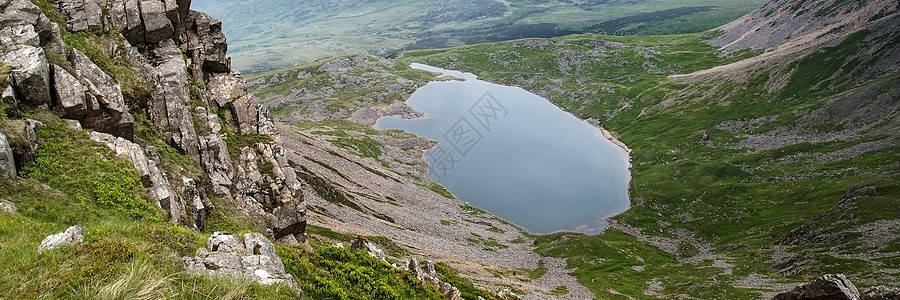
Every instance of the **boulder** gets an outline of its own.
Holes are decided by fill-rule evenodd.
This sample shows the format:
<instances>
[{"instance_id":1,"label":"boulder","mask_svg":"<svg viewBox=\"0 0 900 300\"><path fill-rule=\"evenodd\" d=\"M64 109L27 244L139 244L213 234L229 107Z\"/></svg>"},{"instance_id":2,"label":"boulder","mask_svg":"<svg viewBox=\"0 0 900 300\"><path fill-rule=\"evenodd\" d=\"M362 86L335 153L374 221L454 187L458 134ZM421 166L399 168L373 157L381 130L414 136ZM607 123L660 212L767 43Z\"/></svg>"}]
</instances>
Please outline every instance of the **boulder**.
<instances>
[{"instance_id":1,"label":"boulder","mask_svg":"<svg viewBox=\"0 0 900 300\"><path fill-rule=\"evenodd\" d=\"M134 133L134 118L127 110L120 86L113 79L97 66L83 53L73 48L70 58L80 82L87 90L85 104L90 105L97 103L98 107L87 107L92 113L83 119L79 119L84 127L90 129L110 134L132 140Z\"/></svg>"},{"instance_id":2,"label":"boulder","mask_svg":"<svg viewBox=\"0 0 900 300\"><path fill-rule=\"evenodd\" d=\"M40 38L33 25L29 24L22 24L20 25L16 25L5 27L0 30L0 45L1 45L7 48L13 48L18 45L23 45L35 47L41 47Z\"/></svg>"},{"instance_id":3,"label":"boulder","mask_svg":"<svg viewBox=\"0 0 900 300\"><path fill-rule=\"evenodd\" d=\"M64 121L67 123L67 127L73 130L83 130L83 128L81 124L78 120L65 119Z\"/></svg>"},{"instance_id":4,"label":"boulder","mask_svg":"<svg viewBox=\"0 0 900 300\"><path fill-rule=\"evenodd\" d=\"M9 214L13 214L17 213L18 210L14 203L11 202L7 200L1 199L0 200L0 212L8 213Z\"/></svg>"},{"instance_id":5,"label":"boulder","mask_svg":"<svg viewBox=\"0 0 900 300\"><path fill-rule=\"evenodd\" d=\"M168 17L165 2L158 0L140 0L140 8L141 18L143 21L145 42L148 44L156 44L164 40L173 38L174 32L174 28Z\"/></svg>"},{"instance_id":6,"label":"boulder","mask_svg":"<svg viewBox=\"0 0 900 300\"><path fill-rule=\"evenodd\" d=\"M137 45L145 44L145 29L141 13L140 0L121 0L113 2L121 2L123 3L126 26L124 31L126 39L132 44Z\"/></svg>"},{"instance_id":7,"label":"boulder","mask_svg":"<svg viewBox=\"0 0 900 300\"><path fill-rule=\"evenodd\" d=\"M21 97L19 100L27 104L34 106L49 104L51 100L50 91L50 67L43 49L38 47L24 45L14 46L14 48L2 56L2 62L12 66L11 77L11 84Z\"/></svg>"},{"instance_id":8,"label":"boulder","mask_svg":"<svg viewBox=\"0 0 900 300\"><path fill-rule=\"evenodd\" d=\"M70 227L63 232L48 236L41 243L38 248L38 252L42 252L56 249L63 246L76 245L82 244L84 240L83 229L81 226L76 225Z\"/></svg>"},{"instance_id":9,"label":"boulder","mask_svg":"<svg viewBox=\"0 0 900 300\"><path fill-rule=\"evenodd\" d=\"M280 242L290 245L306 242L306 238L305 231L307 223L306 214L305 203L298 201L298 202L277 207L272 214L277 220L272 229L274 237Z\"/></svg>"},{"instance_id":10,"label":"boulder","mask_svg":"<svg viewBox=\"0 0 900 300\"><path fill-rule=\"evenodd\" d=\"M56 98L56 109L61 111L63 118L82 120L88 116L89 112L89 108L92 109L99 107L95 97L86 98L87 90L80 82L77 78L61 67L56 65L52 65L54 84L53 92ZM89 98L92 103L85 103Z\"/></svg>"},{"instance_id":11,"label":"boulder","mask_svg":"<svg viewBox=\"0 0 900 300\"><path fill-rule=\"evenodd\" d=\"M0 24L7 26L27 24L35 24L38 20L42 12L39 8L27 0L11 0L4 6L0 6L2 10L2 14L0 14Z\"/></svg>"},{"instance_id":12,"label":"boulder","mask_svg":"<svg viewBox=\"0 0 900 300\"><path fill-rule=\"evenodd\" d=\"M93 0L53 0L54 3L61 13L67 16L66 26L69 31L74 32L89 30L95 30L99 31L104 29L101 5Z\"/></svg>"},{"instance_id":13,"label":"boulder","mask_svg":"<svg viewBox=\"0 0 900 300\"><path fill-rule=\"evenodd\" d=\"M299 289L293 277L285 271L283 262L276 254L272 243L261 234L257 233L248 233L243 236L243 243L239 243L236 236L219 232L215 232L208 240L206 248L198 249L196 257L182 257L186 272L190 274L217 277L228 277L254 281L264 285L283 283Z\"/></svg>"},{"instance_id":14,"label":"boulder","mask_svg":"<svg viewBox=\"0 0 900 300\"><path fill-rule=\"evenodd\" d=\"M854 284L841 273L836 275L826 275L804 284L796 287L790 291L783 292L778 294L771 299L776 300L860 300L860 295Z\"/></svg>"},{"instance_id":15,"label":"boulder","mask_svg":"<svg viewBox=\"0 0 900 300\"><path fill-rule=\"evenodd\" d=\"M15 161L12 148L10 145L6 135L0 132L0 177L13 178L17 176Z\"/></svg>"}]
</instances>

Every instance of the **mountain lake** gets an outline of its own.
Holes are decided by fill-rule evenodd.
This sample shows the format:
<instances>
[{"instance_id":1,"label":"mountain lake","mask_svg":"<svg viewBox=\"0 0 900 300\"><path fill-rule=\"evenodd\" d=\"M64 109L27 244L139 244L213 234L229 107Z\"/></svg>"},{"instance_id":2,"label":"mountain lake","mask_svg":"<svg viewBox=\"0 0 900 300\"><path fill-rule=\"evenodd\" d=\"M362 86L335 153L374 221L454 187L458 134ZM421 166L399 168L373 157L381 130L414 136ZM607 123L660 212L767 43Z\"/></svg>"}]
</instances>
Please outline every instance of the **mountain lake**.
<instances>
[{"instance_id":1,"label":"mountain lake","mask_svg":"<svg viewBox=\"0 0 900 300\"><path fill-rule=\"evenodd\" d=\"M409 106L424 113L426 117L415 119L404 119L398 116L381 117L374 126L379 129L399 129L439 142L435 147L425 152L429 177L443 185L462 201L490 212L523 227L533 233L544 234L561 231L568 231L597 234L608 226L606 219L629 209L628 186L631 178L627 152L603 136L601 130L562 110L545 99L520 88L494 84L479 80L472 74L441 69L413 63L411 67L458 78L454 80L432 82L418 89L406 102Z\"/></svg>"}]
</instances>

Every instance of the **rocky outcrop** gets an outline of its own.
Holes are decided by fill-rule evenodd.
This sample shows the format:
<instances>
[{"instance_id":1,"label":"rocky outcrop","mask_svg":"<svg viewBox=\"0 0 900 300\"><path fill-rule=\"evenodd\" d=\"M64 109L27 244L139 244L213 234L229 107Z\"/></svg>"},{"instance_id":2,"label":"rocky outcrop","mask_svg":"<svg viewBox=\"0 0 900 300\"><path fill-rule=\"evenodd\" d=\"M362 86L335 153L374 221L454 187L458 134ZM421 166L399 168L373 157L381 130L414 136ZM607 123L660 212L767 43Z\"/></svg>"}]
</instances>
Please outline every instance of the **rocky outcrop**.
<instances>
[{"instance_id":1,"label":"rocky outcrop","mask_svg":"<svg viewBox=\"0 0 900 300\"><path fill-rule=\"evenodd\" d=\"M203 70L215 73L231 73L231 60L226 56L227 48L227 44L226 39L222 31L222 26L221 22L203 13L191 11L189 19L191 22L191 29L186 32L187 39L186 46L186 52L190 53L190 58L201 66Z\"/></svg>"},{"instance_id":2,"label":"rocky outcrop","mask_svg":"<svg viewBox=\"0 0 900 300\"><path fill-rule=\"evenodd\" d=\"M419 282L423 284L430 283L437 287L440 292L449 299L454 300L462 300L461 294L459 290L451 285L440 280L432 262L429 260L425 261L424 269L415 258L406 263L408 270L414 274Z\"/></svg>"},{"instance_id":3,"label":"rocky outcrop","mask_svg":"<svg viewBox=\"0 0 900 300\"><path fill-rule=\"evenodd\" d=\"M182 186L181 193L186 201L184 202L189 202L191 207L191 214L190 219L193 220L193 225L195 229L204 230L206 221L214 208L213 204L205 197L203 196L202 192L198 187L195 180L191 178L182 176Z\"/></svg>"},{"instance_id":4,"label":"rocky outcrop","mask_svg":"<svg viewBox=\"0 0 900 300\"><path fill-rule=\"evenodd\" d=\"M182 257L186 271L190 274L232 278L246 280L250 280L266 285L278 283L286 284L293 287L298 287L291 275L285 272L283 263L275 252L274 245L261 234L257 233L244 234L242 243L233 235L217 232L208 238L206 248L198 249L196 257Z\"/></svg>"},{"instance_id":5,"label":"rocky outcrop","mask_svg":"<svg viewBox=\"0 0 900 300\"><path fill-rule=\"evenodd\" d=\"M790 291L780 293L771 299L776 300L860 300L860 295L854 284L841 273L836 275L826 275L804 284L796 287Z\"/></svg>"},{"instance_id":6,"label":"rocky outcrop","mask_svg":"<svg viewBox=\"0 0 900 300\"><path fill-rule=\"evenodd\" d=\"M12 80L11 84L17 93L21 101L27 104L35 106L49 104L51 100L50 91L50 67L43 49L41 48L29 45L15 45L12 50L5 53L2 57L2 62L12 66L11 78Z\"/></svg>"},{"instance_id":7,"label":"rocky outcrop","mask_svg":"<svg viewBox=\"0 0 900 300\"><path fill-rule=\"evenodd\" d=\"M12 149L5 134L0 133L0 177L15 178L17 173L16 171L15 162Z\"/></svg>"},{"instance_id":8,"label":"rocky outcrop","mask_svg":"<svg viewBox=\"0 0 900 300\"><path fill-rule=\"evenodd\" d=\"M15 204L7 200L0 199L0 212L1 212L9 214L14 214L18 212L18 209Z\"/></svg>"},{"instance_id":9,"label":"rocky outcrop","mask_svg":"<svg viewBox=\"0 0 900 300\"><path fill-rule=\"evenodd\" d=\"M120 137L116 137L108 134L96 132L91 132L90 135L93 140L105 144L116 151L117 155L130 161L140 175L143 186L149 189L150 194L154 201L154 205L166 212L169 220L175 223L196 223L194 222L185 222L186 216L184 200L173 192L166 175L159 169L160 161L158 156L153 148L148 148L146 152L141 146L137 144Z\"/></svg>"},{"instance_id":10,"label":"rocky outcrop","mask_svg":"<svg viewBox=\"0 0 900 300\"><path fill-rule=\"evenodd\" d=\"M118 82L79 50L68 50L62 42L59 26L28 0L4 0L2 4L0 60L11 67L10 88L4 90L4 102L15 115L20 110L45 105L94 132L92 136L116 150L118 154L130 160L140 174L156 205L165 211L171 221L201 229L212 208L205 195L211 193L238 206L263 226L260 230L285 243L305 242L305 208L299 182L280 148L272 120L248 93L244 79L230 68L230 60L226 57L227 45L220 22L202 13L190 11L190 0L52 0L65 19L65 26L70 32L89 31L121 42L106 47L113 59L125 59L144 86L128 91L129 103L138 104L129 108ZM133 143L134 119L129 110L144 111L169 145L200 163L208 178L169 178L161 167L155 150ZM13 155L17 164L28 161L28 153L19 154L13 146Z\"/></svg>"},{"instance_id":11,"label":"rocky outcrop","mask_svg":"<svg viewBox=\"0 0 900 300\"><path fill-rule=\"evenodd\" d=\"M88 114L80 118L63 115L64 117L79 120L85 128L107 133L131 140L134 134L134 119L126 107L120 86L114 80L95 64L83 53L73 48L69 59L81 84L86 90L86 99Z\"/></svg>"},{"instance_id":12,"label":"rocky outcrop","mask_svg":"<svg viewBox=\"0 0 900 300\"><path fill-rule=\"evenodd\" d=\"M862 300L900 300L900 289L895 288L891 289L883 286L877 286L879 287L874 287L866 291L865 296L864 294Z\"/></svg>"},{"instance_id":13,"label":"rocky outcrop","mask_svg":"<svg viewBox=\"0 0 900 300\"><path fill-rule=\"evenodd\" d=\"M358 236L351 244L349 250L353 251L357 251L364 250L371 256L383 261L385 260L385 256L384 252L380 249L373 243L369 241L363 236Z\"/></svg>"},{"instance_id":14,"label":"rocky outcrop","mask_svg":"<svg viewBox=\"0 0 900 300\"><path fill-rule=\"evenodd\" d=\"M78 245L84 242L83 227L76 225L70 227L63 232L48 236L41 242L38 248L38 252L42 252L56 249L63 246Z\"/></svg>"},{"instance_id":15,"label":"rocky outcrop","mask_svg":"<svg viewBox=\"0 0 900 300\"><path fill-rule=\"evenodd\" d=\"M89 0L54 0L53 2L59 7L60 11L67 15L74 16L68 20L66 25L67 29L74 32L80 31L91 30L99 31L104 29L102 9L100 5L101 1Z\"/></svg>"},{"instance_id":16,"label":"rocky outcrop","mask_svg":"<svg viewBox=\"0 0 900 300\"><path fill-rule=\"evenodd\" d=\"M305 242L305 228L306 222L305 205L302 201L302 193L299 182L292 168L288 166L285 156L284 149L269 143L257 143L252 146L241 148L237 165L235 187L239 192L240 204L244 211L253 212L267 217L267 225L276 239L287 244L292 244Z\"/></svg>"},{"instance_id":17,"label":"rocky outcrop","mask_svg":"<svg viewBox=\"0 0 900 300\"><path fill-rule=\"evenodd\" d=\"M152 76L156 84L148 110L152 121L165 136L168 142L184 153L190 155L197 155L199 150L199 143L192 117L191 100L188 87L189 83L186 64L179 49L174 44L170 44L153 51L153 56L158 58L159 65L151 69L155 72Z\"/></svg>"}]
</instances>

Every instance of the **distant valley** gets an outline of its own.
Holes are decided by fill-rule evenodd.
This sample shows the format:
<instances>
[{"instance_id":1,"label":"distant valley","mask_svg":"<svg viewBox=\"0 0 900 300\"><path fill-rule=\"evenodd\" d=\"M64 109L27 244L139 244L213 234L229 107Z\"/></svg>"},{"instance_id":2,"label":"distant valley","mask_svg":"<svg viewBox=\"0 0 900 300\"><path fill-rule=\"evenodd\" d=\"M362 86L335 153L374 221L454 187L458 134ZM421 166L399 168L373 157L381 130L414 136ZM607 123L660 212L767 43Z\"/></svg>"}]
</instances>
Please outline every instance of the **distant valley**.
<instances>
[{"instance_id":1,"label":"distant valley","mask_svg":"<svg viewBox=\"0 0 900 300\"><path fill-rule=\"evenodd\" d=\"M524 38L546 38L578 33L599 33L619 35L675 34L704 31L722 25L762 5L764 0L739 1L715 0L708 1L690 0L669 1L663 0L629 1L591 0L562 1L556 0L507 1L485 0L424 1L420 0L388 1L341 1L313 0L300 4L295 1L231 0L227 1L200 0L192 2L195 8L222 20L225 33L229 40L229 52L235 68L247 72L256 72L295 65L302 65L323 58L341 55L361 53L384 56L403 50L428 49Z\"/></svg>"}]
</instances>

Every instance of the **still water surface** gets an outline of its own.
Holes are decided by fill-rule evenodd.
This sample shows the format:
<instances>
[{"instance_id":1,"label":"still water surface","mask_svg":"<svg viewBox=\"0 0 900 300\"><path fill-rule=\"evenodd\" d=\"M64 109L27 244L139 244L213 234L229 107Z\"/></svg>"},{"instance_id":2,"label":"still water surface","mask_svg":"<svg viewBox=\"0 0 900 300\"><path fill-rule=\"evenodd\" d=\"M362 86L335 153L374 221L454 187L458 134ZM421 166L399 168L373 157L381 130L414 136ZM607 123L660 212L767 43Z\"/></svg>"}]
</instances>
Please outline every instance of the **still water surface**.
<instances>
[{"instance_id":1,"label":"still water surface","mask_svg":"<svg viewBox=\"0 0 900 300\"><path fill-rule=\"evenodd\" d=\"M484 209L515 223L534 233L549 233L559 231L575 231L591 234L600 233L607 225L605 219L626 210L629 205L627 190L630 179L627 153L602 136L600 130L561 110L545 99L519 88L499 85L478 80L475 75L441 69L414 63L413 68L454 76L462 80L432 82L417 90L407 102L409 106L424 113L426 117L412 120L396 116L382 117L374 127L381 129L400 129L438 142L436 147L425 152L425 157L429 165L429 177L446 187L461 200Z\"/></svg>"}]
</instances>

